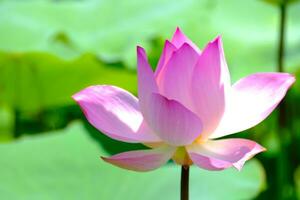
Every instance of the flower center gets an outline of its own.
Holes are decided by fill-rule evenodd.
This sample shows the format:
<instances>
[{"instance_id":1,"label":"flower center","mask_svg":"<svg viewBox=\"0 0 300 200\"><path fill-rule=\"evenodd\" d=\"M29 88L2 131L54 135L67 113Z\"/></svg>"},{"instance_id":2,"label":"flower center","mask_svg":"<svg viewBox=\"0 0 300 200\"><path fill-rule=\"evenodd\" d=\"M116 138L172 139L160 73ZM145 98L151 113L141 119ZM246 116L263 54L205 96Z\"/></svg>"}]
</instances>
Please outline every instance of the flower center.
<instances>
[{"instance_id":1,"label":"flower center","mask_svg":"<svg viewBox=\"0 0 300 200\"><path fill-rule=\"evenodd\" d=\"M193 164L193 163L188 154L185 148L186 147L178 147L172 158L177 164L181 165L185 165L189 166Z\"/></svg>"}]
</instances>

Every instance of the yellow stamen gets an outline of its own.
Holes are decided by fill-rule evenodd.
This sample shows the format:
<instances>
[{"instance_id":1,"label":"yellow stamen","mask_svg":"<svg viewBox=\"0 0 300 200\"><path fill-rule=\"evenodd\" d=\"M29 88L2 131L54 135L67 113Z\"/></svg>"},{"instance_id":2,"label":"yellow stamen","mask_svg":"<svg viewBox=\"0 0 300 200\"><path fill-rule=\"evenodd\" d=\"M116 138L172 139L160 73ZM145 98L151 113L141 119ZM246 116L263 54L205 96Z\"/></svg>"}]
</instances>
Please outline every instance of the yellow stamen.
<instances>
[{"instance_id":1,"label":"yellow stamen","mask_svg":"<svg viewBox=\"0 0 300 200\"><path fill-rule=\"evenodd\" d=\"M176 151L172 158L176 163L180 165L184 165L189 166L193 164L193 163L188 154L185 148L186 147L178 147L176 150Z\"/></svg>"}]
</instances>

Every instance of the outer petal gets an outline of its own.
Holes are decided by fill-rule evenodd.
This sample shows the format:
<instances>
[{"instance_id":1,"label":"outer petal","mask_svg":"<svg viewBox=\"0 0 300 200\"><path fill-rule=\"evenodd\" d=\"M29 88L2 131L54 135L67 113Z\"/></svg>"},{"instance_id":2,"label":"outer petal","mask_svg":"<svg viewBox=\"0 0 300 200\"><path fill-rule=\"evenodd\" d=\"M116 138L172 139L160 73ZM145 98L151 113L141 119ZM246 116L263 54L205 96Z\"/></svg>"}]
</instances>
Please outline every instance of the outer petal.
<instances>
[{"instance_id":1,"label":"outer petal","mask_svg":"<svg viewBox=\"0 0 300 200\"><path fill-rule=\"evenodd\" d=\"M173 52L177 50L177 49L170 41L166 40L163 50L161 55L156 69L155 74L156 79L159 79L159 77L161 73L161 72L166 64L170 58Z\"/></svg>"},{"instance_id":2,"label":"outer petal","mask_svg":"<svg viewBox=\"0 0 300 200\"><path fill-rule=\"evenodd\" d=\"M137 62L138 68L137 66L138 76L138 89L139 103L141 110L142 113L145 114L148 112L149 108L148 103L149 105L149 97L150 99L152 93L154 92L158 92L158 88L156 82L154 78L154 75L150 65L149 65L146 54L143 48L139 47L137 47Z\"/></svg>"},{"instance_id":3,"label":"outer petal","mask_svg":"<svg viewBox=\"0 0 300 200\"><path fill-rule=\"evenodd\" d=\"M181 28L177 27L175 32L172 38L171 42L176 48L180 48L184 43L188 43L199 55L201 51L200 50L197 46L198 45L196 45L186 36L185 35L180 29Z\"/></svg>"},{"instance_id":4,"label":"outer petal","mask_svg":"<svg viewBox=\"0 0 300 200\"><path fill-rule=\"evenodd\" d=\"M201 136L203 139L207 138L212 131L216 128L224 112L225 106L225 92L230 86L230 78L229 73L225 59L222 44L221 37L219 36L213 41L209 43L203 51L199 58L194 70L193 74L191 88L192 94L194 107L197 114L202 119L204 128L203 133Z\"/></svg>"},{"instance_id":5,"label":"outer petal","mask_svg":"<svg viewBox=\"0 0 300 200\"><path fill-rule=\"evenodd\" d=\"M108 136L114 139L123 141L128 142L157 142L161 140L148 128L146 123L143 123L143 117L139 110L138 100L133 95L122 89L117 87L111 86L107 86L103 85L101 86L92 86L85 89L79 92L73 96L74 100L79 104L89 122L96 128Z\"/></svg>"},{"instance_id":6,"label":"outer petal","mask_svg":"<svg viewBox=\"0 0 300 200\"><path fill-rule=\"evenodd\" d=\"M208 141L203 144L194 144L187 147L187 150L192 161L198 166L205 169L210 170L222 170L227 168L233 166L239 170L241 170L245 162L251 158L255 155L265 150L263 147L253 141L244 139L222 139L224 140Z\"/></svg>"},{"instance_id":7,"label":"outer petal","mask_svg":"<svg viewBox=\"0 0 300 200\"><path fill-rule=\"evenodd\" d=\"M211 136L211 138L215 138L227 135L245 130L252 127L256 125L265 119L275 108L284 97L288 89L294 82L295 78L289 74L285 73L257 73L244 78L240 80L236 83L233 86L231 93L228 94L228 105L226 108L225 113L219 126Z\"/></svg>"},{"instance_id":8,"label":"outer petal","mask_svg":"<svg viewBox=\"0 0 300 200\"><path fill-rule=\"evenodd\" d=\"M160 75L157 80L160 92L165 96L170 99L174 99L174 100L178 101L188 108L192 110L191 93L191 85L192 73L199 56L189 44L185 43L175 52L174 52L172 56L164 68L164 71Z\"/></svg>"},{"instance_id":9,"label":"outer petal","mask_svg":"<svg viewBox=\"0 0 300 200\"><path fill-rule=\"evenodd\" d=\"M144 116L149 125L162 140L170 145L179 146L190 144L199 136L202 130L202 124L199 118L193 113L178 102L174 100L170 100L166 98L159 94L153 94L151 100L149 104L149 114Z\"/></svg>"},{"instance_id":10,"label":"outer petal","mask_svg":"<svg viewBox=\"0 0 300 200\"><path fill-rule=\"evenodd\" d=\"M164 147L160 148L148 150L145 150L131 151L118 154L111 157L107 158L102 157L103 160L119 167L130 170L137 171L148 171L153 170L163 165L164 164L171 158L175 151L175 147Z\"/></svg>"}]
</instances>

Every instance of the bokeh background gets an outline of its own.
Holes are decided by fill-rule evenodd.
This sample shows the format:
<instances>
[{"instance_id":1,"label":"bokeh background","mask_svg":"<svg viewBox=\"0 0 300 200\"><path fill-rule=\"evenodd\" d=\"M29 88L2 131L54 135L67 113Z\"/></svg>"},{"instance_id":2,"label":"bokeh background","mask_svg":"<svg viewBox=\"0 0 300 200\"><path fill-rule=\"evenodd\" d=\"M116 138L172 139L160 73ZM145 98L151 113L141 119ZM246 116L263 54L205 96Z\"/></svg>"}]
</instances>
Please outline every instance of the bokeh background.
<instances>
[{"instance_id":1,"label":"bokeh background","mask_svg":"<svg viewBox=\"0 0 300 200\"><path fill-rule=\"evenodd\" d=\"M110 139L101 134L87 123L79 108L71 98L72 94L90 85L101 84L113 84L137 94L136 60L136 45L142 45L147 51L151 64L155 68L165 39L171 37L177 26L201 48L218 35L222 35L226 57L230 70L233 84L237 79L252 73L278 70L278 53L280 16L280 0L187 0L183 1L163 0L102 0L96 1L72 0L58 1L42 0L38 1L30 0L17 1L0 0L0 199L7 200L57 199L146 200L154 199L159 200L179 199L180 167L170 163L156 171L145 173L130 172L108 165L99 159L99 155L109 155L127 150L146 148L141 145L121 143ZM247 163L241 172L231 169L220 172L211 172L196 168L191 169L190 191L191 199L300 199L300 41L300 3L294 2L287 5L286 13L284 70L294 74L298 80L289 91L285 100L284 112L279 113L278 109L262 123L256 127L232 136L253 139L269 149ZM280 115L285 115L285 123L279 123Z\"/></svg>"}]
</instances>

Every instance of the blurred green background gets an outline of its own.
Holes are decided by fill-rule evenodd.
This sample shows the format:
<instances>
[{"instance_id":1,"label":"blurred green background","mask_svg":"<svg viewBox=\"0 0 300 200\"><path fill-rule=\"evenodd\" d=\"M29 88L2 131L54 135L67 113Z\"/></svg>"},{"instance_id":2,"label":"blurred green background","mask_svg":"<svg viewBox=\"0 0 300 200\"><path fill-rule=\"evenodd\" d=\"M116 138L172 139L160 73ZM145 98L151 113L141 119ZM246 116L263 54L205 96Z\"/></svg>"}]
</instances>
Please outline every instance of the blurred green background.
<instances>
[{"instance_id":1,"label":"blurred green background","mask_svg":"<svg viewBox=\"0 0 300 200\"><path fill-rule=\"evenodd\" d=\"M183 1L161 0L101 0L97 1L71 0L60 1L32 0L14 1L0 0L0 199L8 200L39 199L86 199L117 200L121 199L140 200L167 200L179 199L180 167L170 163L156 171L145 173L130 172L108 165L99 159L99 155L109 155L126 150L143 148L142 145L128 144L114 141L101 134L87 123L79 108L71 98L72 94L90 85L97 84L113 84L137 94L136 60L136 44L145 47L152 66L156 66L165 39L170 38L178 25L201 49L209 41L218 35L222 35L226 57L232 77L232 82L251 73L277 70L277 57L279 34L280 9L275 0L262 1L258 0L187 0ZM285 100L285 112L287 120L283 126L278 124L278 109L262 123L256 127L233 136L253 139L269 149L247 163L241 172L231 169L220 172L210 172L195 167L191 169L190 192L191 199L300 199L300 84L298 80L289 91ZM284 67L286 71L294 74L300 80L300 3L294 3L287 6Z\"/></svg>"}]
</instances>

